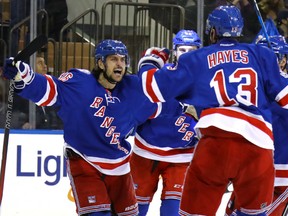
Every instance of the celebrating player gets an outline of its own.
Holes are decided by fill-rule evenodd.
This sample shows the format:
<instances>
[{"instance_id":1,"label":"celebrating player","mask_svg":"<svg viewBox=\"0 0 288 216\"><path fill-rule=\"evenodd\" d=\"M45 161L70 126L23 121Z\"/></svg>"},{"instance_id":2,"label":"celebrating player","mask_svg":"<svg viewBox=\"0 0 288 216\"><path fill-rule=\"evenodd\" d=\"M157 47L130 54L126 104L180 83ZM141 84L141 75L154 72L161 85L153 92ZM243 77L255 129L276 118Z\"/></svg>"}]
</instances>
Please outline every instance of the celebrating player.
<instances>
[{"instance_id":1,"label":"celebrating player","mask_svg":"<svg viewBox=\"0 0 288 216\"><path fill-rule=\"evenodd\" d=\"M160 215L178 216L179 206L186 170L192 158L192 154L194 147L198 140L195 136L194 126L196 122L193 117L188 112L194 107L184 107L176 99L172 99L165 104L174 112L169 115L162 115L157 118L148 120L137 128L135 138L135 144L131 159L131 172L135 186L136 195L139 207L139 216L145 216L148 211L149 205L157 189L160 175L163 181L163 187L161 199ZM176 65L181 54L200 48L201 41L197 33L191 30L180 30L173 39L173 57ZM187 114L182 113L184 108L186 108ZM174 64L170 64L169 67L174 67Z\"/></svg>"},{"instance_id":2,"label":"celebrating player","mask_svg":"<svg viewBox=\"0 0 288 216\"><path fill-rule=\"evenodd\" d=\"M107 216L113 214L132 216L138 215L138 206L132 181L129 163L131 151L131 145L125 140L133 131L137 122L150 116L156 109L155 104L150 103L141 90L139 83L139 78L135 75L125 75L129 62L128 50L122 42L114 40L104 40L97 45L95 55L96 64L92 72L82 69L72 69L62 74L58 79L48 75L35 74L26 63L18 61L14 67L11 59L6 61L4 76L9 79L15 79L15 88L19 95L32 101L41 106L60 106L59 115L64 124L65 155L67 159L67 169L75 200L78 215L93 216Z\"/></svg>"},{"instance_id":3,"label":"celebrating player","mask_svg":"<svg viewBox=\"0 0 288 216\"><path fill-rule=\"evenodd\" d=\"M288 211L288 151L287 147L288 137L287 129L288 121L288 111L280 107L277 103L273 102L270 106L272 113L272 123L274 139L274 145L275 149L274 154L274 164L276 172L274 186L274 193L273 202L270 209L267 211L267 215L274 216L287 215ZM286 69L288 49L288 45L286 42L284 37L280 35L269 36L271 47L277 57L280 70L280 74L288 79ZM235 204L237 201L233 192L228 203L226 214L229 215L233 212ZM266 38L262 37L257 43L268 47L268 43Z\"/></svg>"},{"instance_id":4,"label":"celebrating player","mask_svg":"<svg viewBox=\"0 0 288 216\"><path fill-rule=\"evenodd\" d=\"M272 113L272 123L274 138L274 144L275 148L274 155L274 163L276 174L275 172L274 193L273 202L270 209L268 210L267 215L273 216L284 215L288 214L288 148L287 150L288 138L287 128L288 122L288 111L281 109L277 103L273 102L270 106ZM272 48L277 57L280 70L280 74L288 79L287 71L287 67L288 45L284 37L280 35L270 36L270 41ZM268 46L267 42L264 37L259 43Z\"/></svg>"},{"instance_id":5,"label":"celebrating player","mask_svg":"<svg viewBox=\"0 0 288 216\"><path fill-rule=\"evenodd\" d=\"M166 101L173 98L185 103L194 105L200 117L195 129L200 139L194 152L194 156L187 170L179 211L180 215L215 215L227 186L231 180L238 201L235 207L237 215L265 215L265 211L269 208L272 201L274 179L273 152L273 137L269 104L274 101L284 108L288 108L288 80L278 74L279 68L275 54L266 48L253 44L238 43L237 39L241 36L243 25L243 20L239 9L234 6L219 6L209 14L206 24L206 32L209 36L209 40L211 45L182 55L176 68L161 67L161 62L167 58L163 51L154 51L152 55L148 54L140 59L139 64L143 90L147 97L153 102Z\"/></svg>"}]
</instances>

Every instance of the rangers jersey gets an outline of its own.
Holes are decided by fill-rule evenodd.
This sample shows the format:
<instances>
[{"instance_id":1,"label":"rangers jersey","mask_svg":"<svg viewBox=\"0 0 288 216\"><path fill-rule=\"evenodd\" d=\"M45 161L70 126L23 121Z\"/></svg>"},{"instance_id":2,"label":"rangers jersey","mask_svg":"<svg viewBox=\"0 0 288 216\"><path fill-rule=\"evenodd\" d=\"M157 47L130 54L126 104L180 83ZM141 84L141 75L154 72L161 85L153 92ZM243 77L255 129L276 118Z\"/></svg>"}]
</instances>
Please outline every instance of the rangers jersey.
<instances>
[{"instance_id":1,"label":"rangers jersey","mask_svg":"<svg viewBox=\"0 0 288 216\"><path fill-rule=\"evenodd\" d=\"M277 186L288 186L288 131L287 127L288 125L288 110L283 109L275 102L270 105L272 112L272 122L274 138L275 151L274 154L274 162L276 173L274 185Z\"/></svg>"},{"instance_id":2,"label":"rangers jersey","mask_svg":"<svg viewBox=\"0 0 288 216\"><path fill-rule=\"evenodd\" d=\"M165 112L171 114L162 115L157 117L153 119L149 119L144 123L137 127L135 138L135 144L133 148L133 152L143 157L154 160L167 162L178 163L190 162L192 158L194 147L198 140L195 136L194 128L196 121L193 117L187 114L183 113L183 106L179 102L174 99L168 101L166 105L172 112Z\"/></svg>"},{"instance_id":3,"label":"rangers jersey","mask_svg":"<svg viewBox=\"0 0 288 216\"><path fill-rule=\"evenodd\" d=\"M111 91L104 88L88 70L72 69L62 74L58 79L48 75L43 76L36 73L32 82L23 89L19 94L23 97L31 100L40 106L59 106L58 116L62 119L64 126L64 140L66 144L66 148L71 148L85 159L101 172L108 175L123 175L130 171L129 164L129 159L131 152L131 144L125 139L135 130L135 126L157 112L157 105L150 102L145 96L141 90L139 83L139 78L135 75L130 75L124 76L122 81Z\"/></svg>"},{"instance_id":4,"label":"rangers jersey","mask_svg":"<svg viewBox=\"0 0 288 216\"><path fill-rule=\"evenodd\" d=\"M240 43L231 39L223 39L216 44L191 52L181 55L177 67L175 68L164 67L159 69L151 62L140 61L140 70L143 90L147 97L153 102L163 102L171 98L175 98L183 103L192 104L196 107L197 113L201 114L199 121L196 125L195 129L199 137L201 137L200 129L214 126L223 130L233 132L241 135L254 144L260 147L268 149L274 149L273 141L271 112L269 108L270 101L275 101L283 108L288 108L288 84L287 79L279 75L279 69L276 57L273 51L259 45Z\"/></svg>"}]
</instances>

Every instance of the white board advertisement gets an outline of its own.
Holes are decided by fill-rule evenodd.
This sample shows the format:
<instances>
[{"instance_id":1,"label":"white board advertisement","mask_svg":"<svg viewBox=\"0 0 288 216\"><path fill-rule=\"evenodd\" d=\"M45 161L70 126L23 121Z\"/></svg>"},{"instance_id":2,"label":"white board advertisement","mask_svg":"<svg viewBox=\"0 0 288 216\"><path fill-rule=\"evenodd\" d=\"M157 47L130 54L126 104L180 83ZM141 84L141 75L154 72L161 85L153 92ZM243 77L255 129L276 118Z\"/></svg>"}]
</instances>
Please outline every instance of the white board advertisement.
<instances>
[{"instance_id":1,"label":"white board advertisement","mask_svg":"<svg viewBox=\"0 0 288 216\"><path fill-rule=\"evenodd\" d=\"M77 215L75 209L75 205L68 177L66 171L65 161L63 155L63 131L43 131L37 130L33 131L19 130L10 130L5 177L3 198L1 208L1 216L19 216L34 215L49 216L53 215L70 216ZM0 131L1 151L4 136L3 131ZM2 151L0 156L2 159Z\"/></svg>"}]
</instances>

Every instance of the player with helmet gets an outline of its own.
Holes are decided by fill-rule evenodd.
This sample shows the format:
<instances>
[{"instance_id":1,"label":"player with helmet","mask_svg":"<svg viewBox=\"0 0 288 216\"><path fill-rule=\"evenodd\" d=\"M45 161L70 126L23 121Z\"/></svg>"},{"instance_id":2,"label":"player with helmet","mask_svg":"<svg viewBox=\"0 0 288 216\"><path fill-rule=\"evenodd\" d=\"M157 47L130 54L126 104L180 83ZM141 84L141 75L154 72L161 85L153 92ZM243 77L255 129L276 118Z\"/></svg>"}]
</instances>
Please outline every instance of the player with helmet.
<instances>
[{"instance_id":1,"label":"player with helmet","mask_svg":"<svg viewBox=\"0 0 288 216\"><path fill-rule=\"evenodd\" d=\"M104 80L113 85L122 80L122 78L125 74L127 71L128 66L129 68L129 59L128 52L126 47L123 43L119 41L109 40L103 40L96 48L95 55L96 67L95 74L97 78L100 78L100 75L102 75ZM109 70L108 66L111 66L106 64L106 59L108 56L115 55L115 54L120 57L122 57L122 61L124 61L125 65L125 69L119 67L120 71L114 70Z\"/></svg>"},{"instance_id":2,"label":"player with helmet","mask_svg":"<svg viewBox=\"0 0 288 216\"><path fill-rule=\"evenodd\" d=\"M65 143L64 150L67 161L67 169L76 205L77 215L94 216L122 215L133 216L138 215L138 207L130 171L129 161L132 150L131 145L126 139L133 131L137 122L154 114L157 105L150 103L141 90L139 84L139 77L135 75L125 75L129 62L127 47L120 41L114 40L103 40L97 45L95 53L95 68L91 72L84 69L71 69L67 72L61 74L59 78L47 75L42 75L34 73L28 64L18 61L14 67L11 59L7 60L4 69L4 76L9 79L14 79L16 91L19 95L34 102L40 106L56 106L60 108L58 114L64 125L64 139Z\"/></svg>"},{"instance_id":3,"label":"player with helmet","mask_svg":"<svg viewBox=\"0 0 288 216\"><path fill-rule=\"evenodd\" d=\"M168 115L162 115L156 118L147 120L142 124L137 127L135 137L134 145L130 163L131 165L131 172L135 186L136 195L139 208L139 216L144 216L148 213L149 206L157 189L158 184L161 176L163 184L161 198L160 215L178 216L179 207L186 170L192 158L194 147L198 140L195 136L194 128L196 121L193 116L193 108L180 104L176 99L172 99L165 103L167 109L174 111ZM176 62L183 53L197 49L201 46L201 42L196 32L189 30L180 30L173 39L173 48ZM176 63L167 65L174 67Z\"/></svg>"},{"instance_id":4,"label":"player with helmet","mask_svg":"<svg viewBox=\"0 0 288 216\"><path fill-rule=\"evenodd\" d=\"M178 61L180 56L184 53L198 49L201 47L201 40L196 32L192 30L187 30L183 29L178 32L173 39L173 61L176 62Z\"/></svg>"},{"instance_id":5,"label":"player with helmet","mask_svg":"<svg viewBox=\"0 0 288 216\"><path fill-rule=\"evenodd\" d=\"M287 148L288 136L287 130L288 120L288 111L280 107L277 103L274 102L269 105L272 113L272 123L274 139L274 148L275 146L274 155L275 176L274 187L274 193L273 202L270 209L267 211L267 215L272 216L278 216L283 215L283 216L288 214L288 152ZM284 37L280 35L274 35L269 37L271 47L277 57L280 70L280 74L288 79L286 67L287 62L288 46ZM226 209L226 214L229 215L234 211L235 202L237 202L237 200L234 193L232 193ZM256 43L269 48L266 37L261 37Z\"/></svg>"},{"instance_id":6,"label":"player with helmet","mask_svg":"<svg viewBox=\"0 0 288 216\"><path fill-rule=\"evenodd\" d=\"M286 41L284 36L280 35L274 35L269 37L270 43L272 49L276 55L278 60L278 63L282 72L287 74L287 69L288 51L288 45ZM263 35L262 38L255 42L257 43L268 47L268 43L266 38Z\"/></svg>"},{"instance_id":7,"label":"player with helmet","mask_svg":"<svg viewBox=\"0 0 288 216\"><path fill-rule=\"evenodd\" d=\"M186 173L179 213L181 216L194 215L215 215L227 185L231 181L237 198L235 214L243 216L264 216L272 203L274 178L273 150L274 148L271 115L269 104L275 101L283 108L288 108L288 81L283 76L279 76L279 67L274 52L261 46L238 42L238 38L242 36L243 20L240 11L236 6L218 6L211 12L207 19L205 33L209 35L210 45L182 55L176 68L160 67L164 65L152 60L157 51L152 56L148 53L139 60L139 71L142 81L143 92L153 102L163 102L175 98L182 102L194 105L200 116L195 128L199 141L194 151L194 155ZM158 57L164 56L159 51Z\"/></svg>"}]
</instances>

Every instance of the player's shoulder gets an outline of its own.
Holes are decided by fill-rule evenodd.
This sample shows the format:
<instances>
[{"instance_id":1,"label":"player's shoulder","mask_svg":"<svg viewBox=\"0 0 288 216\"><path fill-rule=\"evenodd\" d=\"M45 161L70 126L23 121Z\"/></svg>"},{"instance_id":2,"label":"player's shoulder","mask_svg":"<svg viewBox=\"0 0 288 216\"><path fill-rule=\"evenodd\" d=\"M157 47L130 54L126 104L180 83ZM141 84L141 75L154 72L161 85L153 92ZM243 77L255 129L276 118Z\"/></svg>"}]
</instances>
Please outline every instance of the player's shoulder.
<instances>
[{"instance_id":1,"label":"player's shoulder","mask_svg":"<svg viewBox=\"0 0 288 216\"><path fill-rule=\"evenodd\" d=\"M118 89L122 89L126 91L127 92L135 92L135 89L137 93L140 89L141 85L140 78L135 74L126 74L121 81L121 82L118 83L117 86Z\"/></svg>"},{"instance_id":2,"label":"player's shoulder","mask_svg":"<svg viewBox=\"0 0 288 216\"><path fill-rule=\"evenodd\" d=\"M61 74L58 79L64 82L68 82L73 80L76 81L74 80L86 79L90 78L92 75L90 71L85 69L81 69L73 68L69 70L68 71Z\"/></svg>"},{"instance_id":3,"label":"player's shoulder","mask_svg":"<svg viewBox=\"0 0 288 216\"><path fill-rule=\"evenodd\" d=\"M276 58L275 54L272 49L269 48L265 46L259 44L251 43L246 43L242 42L237 44L237 48L242 50L246 50L248 53L248 55L253 54L257 57L259 58L266 59L271 59Z\"/></svg>"},{"instance_id":4,"label":"player's shoulder","mask_svg":"<svg viewBox=\"0 0 288 216\"><path fill-rule=\"evenodd\" d=\"M90 71L86 69L72 68L67 72L78 74L76 75L82 76L91 75L91 72Z\"/></svg>"},{"instance_id":5,"label":"player's shoulder","mask_svg":"<svg viewBox=\"0 0 288 216\"><path fill-rule=\"evenodd\" d=\"M123 76L123 78L122 82L125 83L130 84L134 84L139 82L139 77L135 74L125 74L127 75Z\"/></svg>"}]
</instances>

